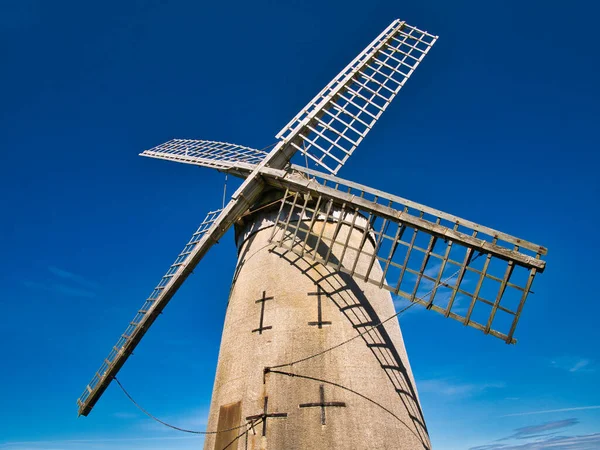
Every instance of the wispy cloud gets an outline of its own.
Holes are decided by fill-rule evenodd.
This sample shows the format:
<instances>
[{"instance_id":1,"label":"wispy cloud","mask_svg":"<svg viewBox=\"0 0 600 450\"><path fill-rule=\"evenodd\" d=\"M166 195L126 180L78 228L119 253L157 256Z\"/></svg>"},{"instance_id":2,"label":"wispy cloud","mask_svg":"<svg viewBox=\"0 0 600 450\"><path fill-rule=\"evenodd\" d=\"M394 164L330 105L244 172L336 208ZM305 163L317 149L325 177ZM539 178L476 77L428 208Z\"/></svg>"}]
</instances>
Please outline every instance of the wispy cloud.
<instances>
[{"instance_id":1,"label":"wispy cloud","mask_svg":"<svg viewBox=\"0 0 600 450\"><path fill-rule=\"evenodd\" d=\"M208 422L209 408L207 407L165 416L160 418L162 421L186 430L197 431L205 431ZM170 432L172 429L158 422L152 420L144 416L144 418L140 423L140 427L145 430L163 432Z\"/></svg>"},{"instance_id":2,"label":"wispy cloud","mask_svg":"<svg viewBox=\"0 0 600 450\"><path fill-rule=\"evenodd\" d=\"M545 436L550 432L553 432L557 430L576 425L579 423L580 420L573 418L548 422L536 425L527 426L515 429L515 433L499 440L522 439L527 439L536 437Z\"/></svg>"},{"instance_id":3,"label":"wispy cloud","mask_svg":"<svg viewBox=\"0 0 600 450\"><path fill-rule=\"evenodd\" d=\"M600 446L600 433L593 433L595 434L568 436L554 436L544 439L522 444L489 444L480 446L472 447L468 450L546 450L550 449L561 450L597 450Z\"/></svg>"},{"instance_id":4,"label":"wispy cloud","mask_svg":"<svg viewBox=\"0 0 600 450\"><path fill-rule=\"evenodd\" d=\"M138 414L126 412L116 412L112 414L115 418L122 419L136 419L140 417Z\"/></svg>"},{"instance_id":5,"label":"wispy cloud","mask_svg":"<svg viewBox=\"0 0 600 450\"><path fill-rule=\"evenodd\" d=\"M468 450L489 450L506 449L508 445L502 444L487 444L489 445L484 445L473 447L472 447Z\"/></svg>"},{"instance_id":6,"label":"wispy cloud","mask_svg":"<svg viewBox=\"0 0 600 450\"><path fill-rule=\"evenodd\" d=\"M402 313L401 317L420 311L424 310L423 306L419 305L420 304L415 304L406 299L397 295L392 294L393 303L397 312L404 309L411 305L414 305Z\"/></svg>"},{"instance_id":7,"label":"wispy cloud","mask_svg":"<svg viewBox=\"0 0 600 450\"><path fill-rule=\"evenodd\" d=\"M63 269L52 266L48 266L48 270L49 274L44 281L37 281L27 280L23 281L23 285L28 288L34 290L49 292L56 294L75 297L94 298L98 288L98 284L89 280L82 276Z\"/></svg>"},{"instance_id":8,"label":"wispy cloud","mask_svg":"<svg viewBox=\"0 0 600 450\"><path fill-rule=\"evenodd\" d=\"M113 437L115 436L80 439L68 438L61 440L52 440L0 442L0 450L141 450L189 450L202 448L203 435L185 435L153 420L140 413L124 411L114 413L113 416L121 420L127 420L131 431L142 436ZM207 423L209 408L204 407L162 417L160 418L166 422L186 430L205 431Z\"/></svg>"},{"instance_id":9,"label":"wispy cloud","mask_svg":"<svg viewBox=\"0 0 600 450\"><path fill-rule=\"evenodd\" d=\"M424 273L426 275L433 278L436 278L441 268L441 263L435 263L428 266Z\"/></svg>"},{"instance_id":10,"label":"wispy cloud","mask_svg":"<svg viewBox=\"0 0 600 450\"><path fill-rule=\"evenodd\" d=\"M82 276L66 270L53 266L49 266L48 269L51 273L57 277L67 280L79 285L88 287L94 289L98 288L98 284Z\"/></svg>"},{"instance_id":11,"label":"wispy cloud","mask_svg":"<svg viewBox=\"0 0 600 450\"><path fill-rule=\"evenodd\" d=\"M49 283L29 281L24 281L23 284L26 287L33 290L44 291L62 295L91 298L95 297L97 295L95 293L89 290L71 286L66 285L59 283L55 283L49 282Z\"/></svg>"},{"instance_id":12,"label":"wispy cloud","mask_svg":"<svg viewBox=\"0 0 600 450\"><path fill-rule=\"evenodd\" d=\"M490 389L495 389L504 388L505 384L501 382L477 383L460 383L445 379L431 379L429 380L422 380L417 383L420 393L425 393L442 394L446 396L470 396L478 394Z\"/></svg>"},{"instance_id":13,"label":"wispy cloud","mask_svg":"<svg viewBox=\"0 0 600 450\"><path fill-rule=\"evenodd\" d=\"M454 299L451 310L454 313L461 315L465 315L468 310L468 308L470 301L467 297L461 294L457 294ZM452 291L449 289L441 286L436 292L434 299L434 304L442 308L446 308L452 295ZM411 301L397 295L391 294L396 311L399 311L413 303ZM432 289L419 288L416 297L424 301L430 301ZM426 308L420 304L415 305L417 306L411 308L401 315L404 315L413 312L422 311L426 311Z\"/></svg>"},{"instance_id":14,"label":"wispy cloud","mask_svg":"<svg viewBox=\"0 0 600 450\"><path fill-rule=\"evenodd\" d=\"M98 450L153 449L159 449L163 450L172 449L188 449L197 448L202 437L194 436L147 436L143 437L109 438L85 439L71 439L57 440L19 441L0 443L0 449L7 450L73 450L90 449Z\"/></svg>"},{"instance_id":15,"label":"wispy cloud","mask_svg":"<svg viewBox=\"0 0 600 450\"><path fill-rule=\"evenodd\" d=\"M567 408L547 410L532 411L526 412L516 413L504 415L499 417L509 417L531 415L554 413L569 412L574 411L587 410L600 409L600 405L593 405L591 406L584 406Z\"/></svg>"},{"instance_id":16,"label":"wispy cloud","mask_svg":"<svg viewBox=\"0 0 600 450\"><path fill-rule=\"evenodd\" d=\"M587 358L575 357L561 357L551 361L550 365L555 368L568 371L572 373L579 372L592 372L596 370L593 366L593 361Z\"/></svg>"},{"instance_id":17,"label":"wispy cloud","mask_svg":"<svg viewBox=\"0 0 600 450\"><path fill-rule=\"evenodd\" d=\"M567 369L571 372L576 372L589 367L591 363L591 361L587 359L582 359L578 361L569 369Z\"/></svg>"}]
</instances>

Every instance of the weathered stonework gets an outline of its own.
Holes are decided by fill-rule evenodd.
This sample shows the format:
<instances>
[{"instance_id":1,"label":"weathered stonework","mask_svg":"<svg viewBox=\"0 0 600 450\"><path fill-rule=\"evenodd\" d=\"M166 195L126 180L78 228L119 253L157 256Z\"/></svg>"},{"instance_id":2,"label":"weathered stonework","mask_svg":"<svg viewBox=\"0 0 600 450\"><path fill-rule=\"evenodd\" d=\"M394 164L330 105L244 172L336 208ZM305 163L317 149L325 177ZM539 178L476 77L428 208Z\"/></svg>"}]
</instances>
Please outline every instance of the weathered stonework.
<instances>
[{"instance_id":1,"label":"weathered stonework","mask_svg":"<svg viewBox=\"0 0 600 450\"><path fill-rule=\"evenodd\" d=\"M246 424L249 417L260 419L248 434L245 427L227 434L228 440L210 435L206 437L204 450L243 449L303 450L311 449L429 449L430 445L413 378L398 323L395 319L340 347L309 360L275 370L298 375L294 377L279 373L264 373L264 368L298 360L338 344L366 329L365 325L377 323L396 313L389 292L313 262L309 254L302 257L269 244L274 212L257 213L246 219L245 224L237 227L239 259L233 282L225 321L208 425L209 430L230 428L233 412L218 418L223 406L241 404L240 426ZM354 231L349 241L357 247L362 237L362 232ZM335 224L320 222L326 236L334 231ZM358 265L368 264L370 258L360 256ZM376 263L372 270L382 275L381 267ZM266 414L279 413L277 417L264 417L266 403ZM313 249L314 240L308 239L308 248ZM321 242L319 252L327 250ZM373 246L368 238L365 248ZM342 226L341 235L349 231Z\"/></svg>"}]
</instances>

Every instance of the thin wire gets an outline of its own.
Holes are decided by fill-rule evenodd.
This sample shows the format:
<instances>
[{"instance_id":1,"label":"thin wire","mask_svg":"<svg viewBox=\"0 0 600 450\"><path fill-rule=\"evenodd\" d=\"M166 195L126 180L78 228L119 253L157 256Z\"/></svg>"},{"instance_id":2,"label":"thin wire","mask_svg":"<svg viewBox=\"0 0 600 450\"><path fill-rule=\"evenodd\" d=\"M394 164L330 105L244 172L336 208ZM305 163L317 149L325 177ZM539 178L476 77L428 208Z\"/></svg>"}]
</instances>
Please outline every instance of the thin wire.
<instances>
[{"instance_id":1,"label":"thin wire","mask_svg":"<svg viewBox=\"0 0 600 450\"><path fill-rule=\"evenodd\" d=\"M222 205L222 209L226 208L225 207L225 203L227 187L228 174L226 172L225 176L224 189L223 194Z\"/></svg>"},{"instance_id":2,"label":"thin wire","mask_svg":"<svg viewBox=\"0 0 600 450\"><path fill-rule=\"evenodd\" d=\"M288 363L267 367L266 366L265 371L269 371L275 368L280 368L294 365L311 359L324 354L340 347L366 334L376 328L382 325L403 313L417 304L415 301L409 305L393 315L382 321L368 328L354 336L338 344L328 348L322 351L301 359ZM458 274L462 268L461 268L437 285L443 284ZM433 292L437 288L435 287L422 296L416 299L422 300ZM473 262L483 254L481 252L470 262Z\"/></svg>"},{"instance_id":3,"label":"thin wire","mask_svg":"<svg viewBox=\"0 0 600 450\"><path fill-rule=\"evenodd\" d=\"M374 404L390 414L400 422L416 437L421 440L422 438L410 428L411 427L391 411L376 401L352 389L339 384L334 382L304 375L281 371L274 370L268 372L271 373L285 375L291 377L303 378L308 380L315 381L327 384L343 389L352 393Z\"/></svg>"},{"instance_id":4,"label":"thin wire","mask_svg":"<svg viewBox=\"0 0 600 450\"><path fill-rule=\"evenodd\" d=\"M264 209L269 207L280 202L285 202L288 198L292 196L292 194L291 194L284 198L283 196L281 199L279 199L265 205L263 205L258 208L254 210L249 211L249 214L253 214Z\"/></svg>"},{"instance_id":5,"label":"thin wire","mask_svg":"<svg viewBox=\"0 0 600 450\"><path fill-rule=\"evenodd\" d=\"M239 439L243 436L246 435L246 440L247 438L248 432L254 428L254 426L259 424L265 419L261 418L256 420L256 423L253 419L249 424L245 424L249 427L244 431L237 436L223 448L223 450L227 449Z\"/></svg>"},{"instance_id":6,"label":"thin wire","mask_svg":"<svg viewBox=\"0 0 600 450\"><path fill-rule=\"evenodd\" d=\"M215 431L201 431L189 430L178 427L167 423L157 418L147 411L133 399L120 382L116 377L113 377L114 380L129 399L137 408L149 417L162 424L170 428L183 432L195 434L200 434L204 435L211 434L216 434L230 431L239 429L244 427L248 425L247 423L239 426L227 429Z\"/></svg>"},{"instance_id":7,"label":"thin wire","mask_svg":"<svg viewBox=\"0 0 600 450\"><path fill-rule=\"evenodd\" d=\"M307 169L309 168L308 161L308 156L306 150L306 143L307 142L303 141L303 149L302 153L304 154L305 158L305 164Z\"/></svg>"},{"instance_id":8,"label":"thin wire","mask_svg":"<svg viewBox=\"0 0 600 450\"><path fill-rule=\"evenodd\" d=\"M267 146L262 149L258 150L261 151L265 151L270 148L274 146L280 142L281 141L277 141Z\"/></svg>"}]
</instances>

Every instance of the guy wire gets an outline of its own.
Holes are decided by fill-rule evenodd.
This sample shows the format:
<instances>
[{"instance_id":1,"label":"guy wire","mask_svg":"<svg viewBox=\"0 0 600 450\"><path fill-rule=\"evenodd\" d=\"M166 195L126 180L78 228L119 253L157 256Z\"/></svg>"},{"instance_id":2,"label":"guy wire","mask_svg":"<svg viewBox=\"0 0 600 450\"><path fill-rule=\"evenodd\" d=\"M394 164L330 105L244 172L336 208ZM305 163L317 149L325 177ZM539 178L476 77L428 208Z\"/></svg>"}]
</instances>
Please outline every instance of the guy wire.
<instances>
[{"instance_id":1,"label":"guy wire","mask_svg":"<svg viewBox=\"0 0 600 450\"><path fill-rule=\"evenodd\" d=\"M167 423L157 418L147 411L132 398L132 397L125 389L118 379L114 376L114 380L118 385L124 393L135 406L146 415L156 421L170 428L183 432L194 434L200 434L204 435L211 434L216 434L230 431L239 429L248 426L248 423L239 426L217 431L199 431L184 429ZM254 425L254 421L252 421L250 425Z\"/></svg>"},{"instance_id":2,"label":"guy wire","mask_svg":"<svg viewBox=\"0 0 600 450\"><path fill-rule=\"evenodd\" d=\"M412 302L412 303L386 319L368 328L354 336L342 342L317 353L301 359L287 363L271 366L265 368L265 373L269 372L272 369L290 366L303 362L321 355L338 348L366 334L376 328L395 318L414 306L418 302ZM445 283L457 275L462 268L459 268L455 273L443 280L437 285ZM422 296L417 299L422 300L433 292L436 287L435 285L434 288ZM481 252L470 262L473 262L483 254Z\"/></svg>"}]
</instances>

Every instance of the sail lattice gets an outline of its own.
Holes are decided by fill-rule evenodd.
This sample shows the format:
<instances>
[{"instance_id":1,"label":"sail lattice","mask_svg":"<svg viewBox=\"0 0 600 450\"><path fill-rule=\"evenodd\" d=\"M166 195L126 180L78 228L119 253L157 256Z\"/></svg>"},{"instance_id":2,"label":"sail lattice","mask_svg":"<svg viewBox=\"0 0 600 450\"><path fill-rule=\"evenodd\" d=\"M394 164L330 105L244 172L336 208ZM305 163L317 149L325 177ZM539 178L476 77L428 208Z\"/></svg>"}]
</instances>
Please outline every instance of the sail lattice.
<instances>
[{"instance_id":1,"label":"sail lattice","mask_svg":"<svg viewBox=\"0 0 600 450\"><path fill-rule=\"evenodd\" d=\"M336 174L383 113L434 44L437 37L400 21L396 20L344 69L304 108L277 134L276 138L290 139L290 144L331 173Z\"/></svg>"},{"instance_id":2,"label":"sail lattice","mask_svg":"<svg viewBox=\"0 0 600 450\"><path fill-rule=\"evenodd\" d=\"M406 300L418 304L510 343L516 342L513 337L516 326L536 273L543 271L546 263L539 258L547 252L545 248L415 203L334 177L324 176L322 184L313 179L309 181L288 176L269 179L270 183L287 188L270 240L279 246L300 256L323 264L389 291L397 296L397 301ZM323 223L332 223L332 227L325 227Z\"/></svg>"},{"instance_id":3,"label":"sail lattice","mask_svg":"<svg viewBox=\"0 0 600 450\"><path fill-rule=\"evenodd\" d=\"M267 154L267 152L235 144L214 141L183 139L174 139L150 149L144 151L139 155L143 156L174 161L191 164L222 170L234 168L239 168L250 170L257 164L262 161Z\"/></svg>"},{"instance_id":4,"label":"sail lattice","mask_svg":"<svg viewBox=\"0 0 600 450\"><path fill-rule=\"evenodd\" d=\"M221 210L210 211L177 258L146 300L108 355L80 397L77 401L80 415L86 415L120 368L154 320L169 300L170 296L165 297L167 289L175 290L178 288L172 286L174 281L188 262L190 256L206 233L215 222Z\"/></svg>"}]
</instances>

